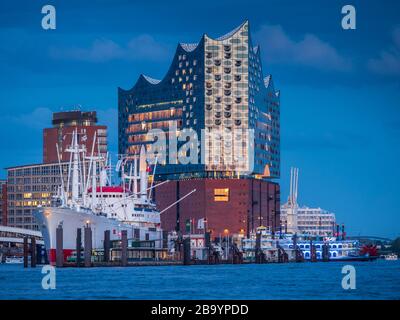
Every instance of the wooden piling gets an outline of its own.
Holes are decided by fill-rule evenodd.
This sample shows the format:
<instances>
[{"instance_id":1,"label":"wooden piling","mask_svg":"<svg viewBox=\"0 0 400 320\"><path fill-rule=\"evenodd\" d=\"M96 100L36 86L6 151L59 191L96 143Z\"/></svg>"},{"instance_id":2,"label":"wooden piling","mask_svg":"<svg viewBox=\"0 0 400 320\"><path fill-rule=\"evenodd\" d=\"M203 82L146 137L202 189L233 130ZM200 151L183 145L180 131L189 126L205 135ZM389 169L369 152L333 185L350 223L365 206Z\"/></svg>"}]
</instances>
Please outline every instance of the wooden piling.
<instances>
[{"instance_id":1,"label":"wooden piling","mask_svg":"<svg viewBox=\"0 0 400 320\"><path fill-rule=\"evenodd\" d=\"M128 245L127 236L127 230L123 230L121 233L121 266L127 266L127 249Z\"/></svg>"},{"instance_id":2,"label":"wooden piling","mask_svg":"<svg viewBox=\"0 0 400 320\"><path fill-rule=\"evenodd\" d=\"M62 226L58 226L56 230L56 267L63 267L64 261L63 242L63 230Z\"/></svg>"},{"instance_id":3,"label":"wooden piling","mask_svg":"<svg viewBox=\"0 0 400 320\"><path fill-rule=\"evenodd\" d=\"M76 243L76 263L77 267L80 267L81 263L81 259L82 245L82 230L81 228L77 228Z\"/></svg>"},{"instance_id":4,"label":"wooden piling","mask_svg":"<svg viewBox=\"0 0 400 320\"><path fill-rule=\"evenodd\" d=\"M33 237L31 237L31 252L30 250L31 256L31 268L35 268L36 266L37 261L36 248L36 239Z\"/></svg>"},{"instance_id":5,"label":"wooden piling","mask_svg":"<svg viewBox=\"0 0 400 320\"><path fill-rule=\"evenodd\" d=\"M89 225L84 228L84 266L87 267L91 267L91 263L92 247L92 231Z\"/></svg>"},{"instance_id":6,"label":"wooden piling","mask_svg":"<svg viewBox=\"0 0 400 320\"><path fill-rule=\"evenodd\" d=\"M23 260L24 268L27 268L28 266L28 237L24 237L23 240Z\"/></svg>"},{"instance_id":7,"label":"wooden piling","mask_svg":"<svg viewBox=\"0 0 400 320\"><path fill-rule=\"evenodd\" d=\"M104 262L109 262L110 260L110 230L105 230L104 233Z\"/></svg>"},{"instance_id":8,"label":"wooden piling","mask_svg":"<svg viewBox=\"0 0 400 320\"><path fill-rule=\"evenodd\" d=\"M183 264L186 265L190 265L191 257L190 239L189 237L183 240Z\"/></svg>"}]
</instances>

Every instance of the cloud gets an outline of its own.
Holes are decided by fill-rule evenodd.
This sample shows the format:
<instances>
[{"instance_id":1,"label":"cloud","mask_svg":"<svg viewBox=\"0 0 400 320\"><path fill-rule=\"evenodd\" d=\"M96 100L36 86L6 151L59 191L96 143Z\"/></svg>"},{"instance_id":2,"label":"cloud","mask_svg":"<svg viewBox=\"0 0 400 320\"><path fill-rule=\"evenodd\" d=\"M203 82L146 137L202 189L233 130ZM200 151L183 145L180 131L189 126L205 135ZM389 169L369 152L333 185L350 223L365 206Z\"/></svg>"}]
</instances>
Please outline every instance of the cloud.
<instances>
[{"instance_id":1,"label":"cloud","mask_svg":"<svg viewBox=\"0 0 400 320\"><path fill-rule=\"evenodd\" d=\"M14 116L6 116L6 121L11 122L22 127L33 129L41 129L47 127L51 124L52 115L52 111L50 109L42 107L38 107L31 112L18 115Z\"/></svg>"},{"instance_id":2,"label":"cloud","mask_svg":"<svg viewBox=\"0 0 400 320\"><path fill-rule=\"evenodd\" d=\"M142 34L128 41L125 45L121 45L109 39L96 39L90 46L85 48L79 47L62 48L58 47L51 47L49 52L50 58L61 60L74 60L98 63L114 60L122 59L127 60L161 60L167 56L169 52L167 46L158 42L152 37L146 34Z\"/></svg>"},{"instance_id":3,"label":"cloud","mask_svg":"<svg viewBox=\"0 0 400 320\"><path fill-rule=\"evenodd\" d=\"M340 55L335 48L328 43L321 40L316 36L312 34L304 34L301 39L297 41L291 38L283 29L280 25L263 25L255 34L255 39L264 49L261 51L268 63L275 64L294 64L324 70L348 71L352 67L351 62Z\"/></svg>"},{"instance_id":4,"label":"cloud","mask_svg":"<svg viewBox=\"0 0 400 320\"><path fill-rule=\"evenodd\" d=\"M397 26L394 30L392 34L392 40L393 42L389 48L380 52L379 58L374 58L369 60L367 65L368 69L377 74L393 76L400 76L400 26Z\"/></svg>"}]
</instances>

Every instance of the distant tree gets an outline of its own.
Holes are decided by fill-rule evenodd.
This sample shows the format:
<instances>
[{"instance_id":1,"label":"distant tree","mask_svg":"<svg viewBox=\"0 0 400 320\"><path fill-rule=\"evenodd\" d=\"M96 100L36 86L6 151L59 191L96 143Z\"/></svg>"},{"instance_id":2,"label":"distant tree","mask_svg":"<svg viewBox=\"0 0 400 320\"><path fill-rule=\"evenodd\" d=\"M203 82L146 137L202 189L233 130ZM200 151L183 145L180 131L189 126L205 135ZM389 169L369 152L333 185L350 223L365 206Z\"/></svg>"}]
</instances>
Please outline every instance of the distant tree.
<instances>
[{"instance_id":1,"label":"distant tree","mask_svg":"<svg viewBox=\"0 0 400 320\"><path fill-rule=\"evenodd\" d=\"M397 254L400 254L400 237L396 238L392 243L392 251Z\"/></svg>"}]
</instances>

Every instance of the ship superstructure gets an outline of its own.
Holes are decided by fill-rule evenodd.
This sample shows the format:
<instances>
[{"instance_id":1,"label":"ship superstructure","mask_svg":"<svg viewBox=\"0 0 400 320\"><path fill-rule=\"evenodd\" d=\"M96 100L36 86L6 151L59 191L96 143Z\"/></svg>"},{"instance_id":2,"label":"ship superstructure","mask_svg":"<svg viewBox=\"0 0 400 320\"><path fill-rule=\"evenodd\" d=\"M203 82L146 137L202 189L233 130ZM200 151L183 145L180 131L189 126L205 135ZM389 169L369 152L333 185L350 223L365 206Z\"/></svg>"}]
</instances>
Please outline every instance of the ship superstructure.
<instances>
[{"instance_id":1,"label":"ship superstructure","mask_svg":"<svg viewBox=\"0 0 400 320\"><path fill-rule=\"evenodd\" d=\"M92 243L94 249L103 247L104 231L110 230L111 240L117 240L121 238L121 231L126 230L128 238L140 241L154 241L156 248L161 248L163 241L160 219L160 213L151 199L151 191L155 186L148 186L149 172L144 147L141 148L140 155L127 157L121 156L116 166L116 170L121 174L121 184L115 186L111 185L111 166L107 160L96 152L95 138L89 157L85 147L78 145L77 132L73 132L72 143L67 151L71 154L66 186L64 185L65 177L60 169L62 183L53 205L46 207L38 207L34 214L42 233L49 255L50 261L54 262L56 243L56 228L62 226L64 236L63 243L65 259L76 249L76 239L77 229L88 226L92 228Z\"/></svg>"}]
</instances>

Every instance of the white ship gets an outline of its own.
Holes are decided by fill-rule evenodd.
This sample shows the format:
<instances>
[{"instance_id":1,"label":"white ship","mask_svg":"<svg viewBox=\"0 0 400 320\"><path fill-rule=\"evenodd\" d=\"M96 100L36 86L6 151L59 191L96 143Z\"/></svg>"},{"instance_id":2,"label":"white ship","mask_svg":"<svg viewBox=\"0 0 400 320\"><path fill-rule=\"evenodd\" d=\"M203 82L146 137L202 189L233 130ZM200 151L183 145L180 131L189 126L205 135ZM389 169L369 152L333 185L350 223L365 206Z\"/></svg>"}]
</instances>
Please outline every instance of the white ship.
<instances>
[{"instance_id":1,"label":"white ship","mask_svg":"<svg viewBox=\"0 0 400 320\"><path fill-rule=\"evenodd\" d=\"M300 252L303 260L312 260L312 245L315 252L315 261L324 260L324 253L323 255L324 246L326 246L326 258L330 261L367 261L376 259L378 255L370 255L370 253L365 251L365 248L361 246L358 240L345 240L338 237L323 237L322 239L310 234L296 234L296 242L294 242L294 234L288 233L273 233L266 227L258 227L255 233L251 233L249 238L242 238L241 248L244 254L244 259L255 260L256 242L256 232L260 234L260 250L264 253L266 260L276 261L278 256L278 250L281 249L288 255L288 260L293 262L296 258L296 250Z\"/></svg>"},{"instance_id":2,"label":"white ship","mask_svg":"<svg viewBox=\"0 0 400 320\"><path fill-rule=\"evenodd\" d=\"M138 241L154 241L156 248L162 248L163 242L163 233L161 227L160 214L151 198L151 191L155 186L148 186L148 167L144 147L141 148L140 156L122 158L118 162L116 170L121 172L122 182L120 186L111 186L108 169L111 173L111 166L106 166L107 160L99 156L94 156L96 136L94 140L91 156L87 157L85 148L77 144L77 132L73 133L71 146L67 151L71 153L67 182L65 187L60 162L60 172L62 184L57 198L57 204L50 207L38 207L34 212L35 218L41 230L50 262L55 263L56 239L56 228L61 225L63 229L63 247L65 260L76 251L76 241L77 229L90 226L92 230L92 245L93 249L103 248L104 234L106 230L110 230L110 240L116 240L121 239L121 231L126 230L128 238ZM126 174L126 167L130 166L130 173ZM82 243L84 243L84 235L82 231ZM184 199L189 194L181 198L178 202ZM169 182L165 181L157 185ZM88 171L84 166L88 166Z\"/></svg>"}]
</instances>

